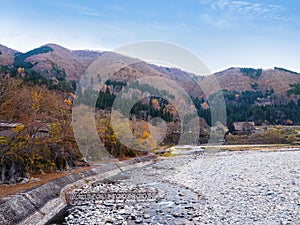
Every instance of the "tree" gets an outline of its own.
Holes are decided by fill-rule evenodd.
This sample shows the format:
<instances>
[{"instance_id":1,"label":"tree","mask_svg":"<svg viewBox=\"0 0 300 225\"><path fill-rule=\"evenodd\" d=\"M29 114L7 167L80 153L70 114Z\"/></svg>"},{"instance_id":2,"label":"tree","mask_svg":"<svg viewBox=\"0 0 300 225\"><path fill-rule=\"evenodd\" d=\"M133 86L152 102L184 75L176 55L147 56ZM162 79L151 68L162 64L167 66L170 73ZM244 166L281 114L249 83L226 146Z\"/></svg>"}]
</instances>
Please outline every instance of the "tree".
<instances>
[{"instance_id":1,"label":"tree","mask_svg":"<svg viewBox=\"0 0 300 225\"><path fill-rule=\"evenodd\" d=\"M33 173L48 172L57 169L65 169L70 165L74 165L75 160L81 157L76 145L71 126L71 106L65 103L63 94L55 91L52 91L43 86L29 86L17 79L9 78L6 80L2 78L3 82L1 82L0 89L1 93L0 98L0 120L11 121L16 121L24 126L22 126L11 129L7 135L1 137L0 149L1 175L2 181L16 182L19 176L25 176L25 173ZM42 128L49 131L49 135L44 137L37 135Z\"/></svg>"},{"instance_id":2,"label":"tree","mask_svg":"<svg viewBox=\"0 0 300 225\"><path fill-rule=\"evenodd\" d=\"M288 85L292 88L287 91L288 96L292 95L290 94L300 95L300 84L296 83Z\"/></svg>"}]
</instances>

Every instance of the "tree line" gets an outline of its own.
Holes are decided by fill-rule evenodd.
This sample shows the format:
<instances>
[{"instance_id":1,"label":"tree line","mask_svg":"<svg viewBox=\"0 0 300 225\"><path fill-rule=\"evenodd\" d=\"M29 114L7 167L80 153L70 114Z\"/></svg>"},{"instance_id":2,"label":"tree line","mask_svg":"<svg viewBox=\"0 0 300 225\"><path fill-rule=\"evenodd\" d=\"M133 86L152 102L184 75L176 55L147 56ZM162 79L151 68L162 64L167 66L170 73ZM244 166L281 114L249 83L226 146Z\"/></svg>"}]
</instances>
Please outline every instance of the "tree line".
<instances>
[{"instance_id":1,"label":"tree line","mask_svg":"<svg viewBox=\"0 0 300 225\"><path fill-rule=\"evenodd\" d=\"M253 121L257 125L265 124L278 125L291 124L300 125L300 100L296 101L290 101L285 103L273 104L276 97L273 90L268 90L263 93L260 91L244 91L241 93L230 91L225 90L221 92L223 94L226 106L227 120L227 125L232 122L249 121ZM205 102L205 99L194 98L193 100L196 107L198 111L199 116L204 118L209 125L213 125L209 122L211 121L210 108L206 109L202 108L202 103ZM291 88L288 92L288 94L293 94L300 95L299 89L300 91L299 84L290 84ZM260 101L266 101L268 104L260 104ZM213 97L212 96L208 99L208 104Z\"/></svg>"}]
</instances>

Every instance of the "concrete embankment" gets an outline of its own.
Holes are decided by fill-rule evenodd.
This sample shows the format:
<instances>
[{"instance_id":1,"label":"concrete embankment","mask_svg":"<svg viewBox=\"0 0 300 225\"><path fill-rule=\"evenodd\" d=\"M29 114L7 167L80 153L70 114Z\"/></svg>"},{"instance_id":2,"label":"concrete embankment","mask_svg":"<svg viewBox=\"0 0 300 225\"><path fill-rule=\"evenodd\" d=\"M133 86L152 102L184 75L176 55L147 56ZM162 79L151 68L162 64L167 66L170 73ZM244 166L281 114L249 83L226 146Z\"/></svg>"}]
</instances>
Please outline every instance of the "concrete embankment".
<instances>
[{"instance_id":1,"label":"concrete embankment","mask_svg":"<svg viewBox=\"0 0 300 225\"><path fill-rule=\"evenodd\" d=\"M74 174L51 181L49 183L42 185L24 193L17 194L3 203L0 204L0 224L11 225L15 224L24 225L35 225L44 224L67 205L65 197L65 193L69 190L73 188L79 187L87 183L103 179L117 174L122 170L127 170L136 167L150 164L155 157L156 156L149 156L141 157L115 163L111 162L103 163L93 169Z\"/></svg>"}]
</instances>

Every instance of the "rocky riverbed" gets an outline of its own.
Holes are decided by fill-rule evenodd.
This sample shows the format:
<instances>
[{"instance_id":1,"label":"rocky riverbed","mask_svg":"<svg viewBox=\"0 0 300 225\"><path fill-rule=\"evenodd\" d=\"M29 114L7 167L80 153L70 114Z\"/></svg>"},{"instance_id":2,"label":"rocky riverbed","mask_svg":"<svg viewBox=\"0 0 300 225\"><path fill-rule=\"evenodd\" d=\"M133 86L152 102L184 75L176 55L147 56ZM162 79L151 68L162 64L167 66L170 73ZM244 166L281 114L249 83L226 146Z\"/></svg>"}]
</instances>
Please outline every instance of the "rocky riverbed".
<instances>
[{"instance_id":1,"label":"rocky riverbed","mask_svg":"<svg viewBox=\"0 0 300 225\"><path fill-rule=\"evenodd\" d=\"M284 151L280 152L260 151L248 151L244 152L222 152L195 157L189 156L171 157L160 161L152 165L123 172L103 181L112 187L118 185L124 188L136 185L145 189L151 188L164 193L164 197L153 201L129 202L104 202L97 204L89 204L72 207L65 219L64 224L72 225L79 224L209 224L259 224L263 225L282 224L300 224L300 151Z\"/></svg>"}]
</instances>

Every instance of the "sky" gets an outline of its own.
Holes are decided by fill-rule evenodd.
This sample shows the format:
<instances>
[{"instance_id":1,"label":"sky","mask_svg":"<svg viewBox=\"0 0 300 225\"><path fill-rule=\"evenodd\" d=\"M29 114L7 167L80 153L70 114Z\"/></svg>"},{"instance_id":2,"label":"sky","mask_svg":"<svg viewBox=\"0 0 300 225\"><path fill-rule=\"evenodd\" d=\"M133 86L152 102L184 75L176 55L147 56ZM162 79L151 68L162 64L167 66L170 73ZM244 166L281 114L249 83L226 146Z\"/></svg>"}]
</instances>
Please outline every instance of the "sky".
<instances>
[{"instance_id":1,"label":"sky","mask_svg":"<svg viewBox=\"0 0 300 225\"><path fill-rule=\"evenodd\" d=\"M35 0L0 0L0 44L24 52L48 43L55 43L71 49L112 50L120 46L139 41L151 40L168 42L183 47L197 55L209 68L213 72L236 66L260 68L270 68L277 66L300 72L300 0L160 0L122 0L45 0L41 1Z\"/></svg>"}]
</instances>

